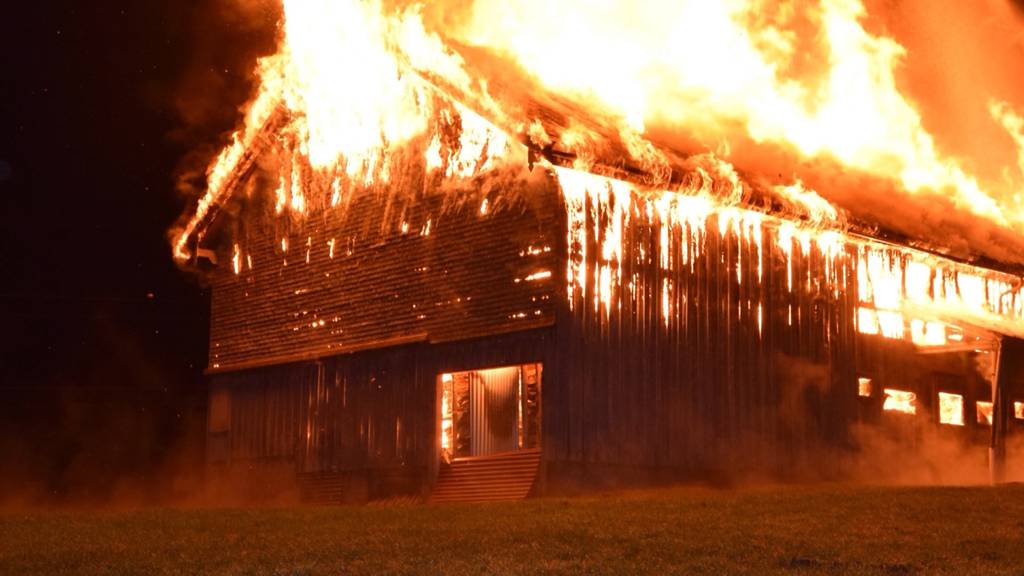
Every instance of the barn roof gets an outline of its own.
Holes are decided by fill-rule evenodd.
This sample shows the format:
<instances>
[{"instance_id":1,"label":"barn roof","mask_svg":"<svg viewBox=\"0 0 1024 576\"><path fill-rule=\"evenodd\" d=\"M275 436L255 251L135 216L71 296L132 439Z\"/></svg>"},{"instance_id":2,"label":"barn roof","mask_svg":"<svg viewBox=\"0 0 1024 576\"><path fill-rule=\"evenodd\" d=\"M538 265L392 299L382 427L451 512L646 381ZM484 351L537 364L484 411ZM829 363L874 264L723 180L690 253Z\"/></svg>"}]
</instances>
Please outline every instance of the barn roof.
<instances>
[{"instance_id":1,"label":"barn roof","mask_svg":"<svg viewBox=\"0 0 1024 576\"><path fill-rule=\"evenodd\" d=\"M532 87L513 87L494 82L493 93L506 93L508 98L517 100L524 116L535 119L528 133L518 132L498 120L494 124L516 135L529 152L530 163L545 161L555 166L579 168L583 159L588 172L628 181L653 190L670 190L692 186L694 179L712 177L711 188L725 197L733 182L715 179L701 164L703 158L657 142L657 159L650 162L639 161L635 143L626 142L611 120L583 114L574 103ZM895 207L887 215L884 195L880 205L842 204L842 219L825 225L891 244L911 247L956 261L1018 276L1024 275L1024 247L1015 248L1024 241L1013 231L993 227L982 218L960 213L939 224L902 217ZM188 244L197 248L226 202L251 173L258 158L286 123L290 112L280 104L252 134L241 157L188 235ZM770 186L759 184L756 175L738 173L738 177L743 184L742 206L798 222L809 220L812 215ZM423 78L444 97L467 103L475 110L488 109L487 104L474 102L472 96L461 92L438 78ZM584 134L594 155L584 158L558 144L567 131ZM939 235L933 233L934 226L947 226L946 234ZM538 139L534 133L538 125L542 127L546 138ZM878 186L878 181L864 184Z\"/></svg>"}]
</instances>

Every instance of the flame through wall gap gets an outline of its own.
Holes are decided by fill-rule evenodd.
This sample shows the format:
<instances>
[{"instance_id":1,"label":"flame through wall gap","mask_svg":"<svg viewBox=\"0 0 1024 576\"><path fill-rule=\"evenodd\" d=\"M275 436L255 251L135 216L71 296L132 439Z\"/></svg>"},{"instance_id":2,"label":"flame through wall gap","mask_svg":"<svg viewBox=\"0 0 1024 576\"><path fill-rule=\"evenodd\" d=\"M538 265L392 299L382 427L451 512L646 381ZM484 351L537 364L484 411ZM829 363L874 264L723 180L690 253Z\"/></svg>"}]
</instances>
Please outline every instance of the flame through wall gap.
<instances>
[{"instance_id":1,"label":"flame through wall gap","mask_svg":"<svg viewBox=\"0 0 1024 576\"><path fill-rule=\"evenodd\" d=\"M851 287L856 290L858 303L857 328L861 333L908 340L920 346L939 346L963 341L963 330L955 325L957 319L1006 334L1024 334L1024 295L1016 278L947 261L910 248L889 245L838 231L802 226L769 215L721 203L703 191L649 192L627 183L568 169L555 168L567 209L567 296L570 307L588 304L608 315L622 307L616 297L623 285L630 297L645 297L633 293L637 279L624 274L626 258L638 263L657 263L664 272L680 269L692 274L702 257L725 257L721 254L706 254L709 233L721 240L731 237L749 249L736 252L735 283L742 283L745 277L763 283L766 258L776 253L785 258L787 290L816 290L836 298ZM626 253L622 237L632 226L656 228L658 240L652 253ZM824 275L813 275L808 267L802 278L794 278L794 260L813 255L823 259ZM668 274L661 284L662 319L666 324L675 316L671 310L673 283ZM759 326L764 305L758 301L757 312ZM588 246L598 249L597 256L588 258ZM587 263L597 261L597 270L587 270ZM743 274L747 266L753 273Z\"/></svg>"}]
</instances>

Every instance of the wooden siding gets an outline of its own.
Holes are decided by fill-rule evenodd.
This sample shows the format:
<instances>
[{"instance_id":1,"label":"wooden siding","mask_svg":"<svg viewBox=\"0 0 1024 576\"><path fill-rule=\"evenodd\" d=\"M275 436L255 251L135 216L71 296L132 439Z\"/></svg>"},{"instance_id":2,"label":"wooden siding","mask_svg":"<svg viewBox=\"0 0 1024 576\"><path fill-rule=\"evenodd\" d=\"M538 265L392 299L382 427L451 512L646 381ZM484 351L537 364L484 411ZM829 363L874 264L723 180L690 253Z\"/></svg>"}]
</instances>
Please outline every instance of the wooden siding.
<instances>
[{"instance_id":1,"label":"wooden siding","mask_svg":"<svg viewBox=\"0 0 1024 576\"><path fill-rule=\"evenodd\" d=\"M554 271L554 236L559 229L558 197L549 178L539 175L530 182L514 181L489 197L483 192L441 192L419 183L408 190L430 189L429 193L387 194L368 189L336 207L321 207L299 219L288 215L276 216L265 198L273 192L255 178L253 198L220 236L219 264L212 274L210 369L214 371L273 364L419 340L448 341L551 325L554 321L554 277L530 278L537 271ZM488 199L486 214L480 207Z\"/></svg>"}]
</instances>

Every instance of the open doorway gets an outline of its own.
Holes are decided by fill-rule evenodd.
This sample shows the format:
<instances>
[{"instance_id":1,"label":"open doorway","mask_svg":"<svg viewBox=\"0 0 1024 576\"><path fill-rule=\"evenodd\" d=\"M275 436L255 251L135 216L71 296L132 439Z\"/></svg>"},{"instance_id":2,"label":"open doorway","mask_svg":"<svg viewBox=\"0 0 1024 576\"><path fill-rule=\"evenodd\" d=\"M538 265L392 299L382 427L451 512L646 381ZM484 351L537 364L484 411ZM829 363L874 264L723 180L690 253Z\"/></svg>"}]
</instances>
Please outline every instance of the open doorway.
<instances>
[{"instance_id":1,"label":"open doorway","mask_svg":"<svg viewBox=\"0 0 1024 576\"><path fill-rule=\"evenodd\" d=\"M440 437L441 455L444 461L540 448L541 420L541 395L542 365L537 363L443 374L439 376L440 398Z\"/></svg>"}]
</instances>

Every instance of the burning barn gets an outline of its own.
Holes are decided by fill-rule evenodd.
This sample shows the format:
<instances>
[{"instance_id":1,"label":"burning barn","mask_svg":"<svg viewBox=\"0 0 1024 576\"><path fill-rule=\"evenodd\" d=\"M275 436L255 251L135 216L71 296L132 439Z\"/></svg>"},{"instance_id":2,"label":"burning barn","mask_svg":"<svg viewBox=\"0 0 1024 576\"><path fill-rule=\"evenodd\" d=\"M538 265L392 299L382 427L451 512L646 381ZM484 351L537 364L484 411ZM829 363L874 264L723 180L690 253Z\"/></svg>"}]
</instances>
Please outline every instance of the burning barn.
<instances>
[{"instance_id":1,"label":"burning barn","mask_svg":"<svg viewBox=\"0 0 1024 576\"><path fill-rule=\"evenodd\" d=\"M423 27L429 16L414 8L388 17L376 3L286 2L283 50L261 63L261 88L240 130L209 172L207 193L173 241L176 256L204 272L212 287L207 460L213 473L281 480L312 498L372 498L398 494L429 494L436 500L514 498L579 482L718 478L742 475L839 477L881 436L911 455L933 437L958 447L955 457L989 464L998 479L1008 463L1007 447L1024 427L1024 299L1013 244L1000 251L963 232L964 242L929 235L856 204L832 204L800 180L770 183L708 151L694 152L565 99L542 85L506 85L492 57L452 49ZM352 87L322 80L315 59L345 56ZM1013 219L985 238L1012 237Z\"/></svg>"}]
</instances>

